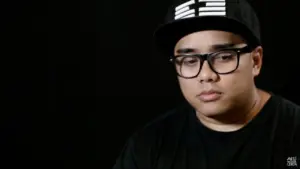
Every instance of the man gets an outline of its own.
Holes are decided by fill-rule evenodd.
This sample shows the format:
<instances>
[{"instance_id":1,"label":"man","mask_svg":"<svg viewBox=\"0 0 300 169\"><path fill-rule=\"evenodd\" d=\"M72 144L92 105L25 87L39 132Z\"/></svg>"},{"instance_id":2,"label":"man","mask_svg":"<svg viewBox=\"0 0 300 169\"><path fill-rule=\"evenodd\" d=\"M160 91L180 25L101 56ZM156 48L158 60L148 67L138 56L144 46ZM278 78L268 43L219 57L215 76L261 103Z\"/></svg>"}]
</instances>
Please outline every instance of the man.
<instances>
[{"instance_id":1,"label":"man","mask_svg":"<svg viewBox=\"0 0 300 169\"><path fill-rule=\"evenodd\" d=\"M272 93L256 88L254 78L259 75L262 66L263 50L260 40L259 22L253 8L244 0L192 0L175 2L167 16L167 23L161 26L155 33L156 44L167 56L171 56L171 60L178 75L179 84L186 101L137 132L130 138L116 162L113 169L253 169L300 168L300 107L289 101Z\"/></svg>"}]
</instances>

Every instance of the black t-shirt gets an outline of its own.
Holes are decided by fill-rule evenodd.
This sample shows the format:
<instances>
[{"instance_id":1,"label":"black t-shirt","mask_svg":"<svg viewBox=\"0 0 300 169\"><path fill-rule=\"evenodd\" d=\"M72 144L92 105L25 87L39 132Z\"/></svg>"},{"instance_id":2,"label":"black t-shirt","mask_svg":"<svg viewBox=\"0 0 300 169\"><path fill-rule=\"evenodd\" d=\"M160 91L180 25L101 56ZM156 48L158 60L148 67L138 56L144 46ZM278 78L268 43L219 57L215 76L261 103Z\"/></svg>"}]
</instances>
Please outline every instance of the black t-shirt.
<instances>
[{"instance_id":1,"label":"black t-shirt","mask_svg":"<svg viewBox=\"0 0 300 169\"><path fill-rule=\"evenodd\" d=\"M293 169L300 168L300 107L297 105L279 96L272 95L260 112L254 119L241 129L233 132L220 132L214 131L204 126L196 117L194 109L186 102L162 116L135 133L129 139L112 169Z\"/></svg>"}]
</instances>

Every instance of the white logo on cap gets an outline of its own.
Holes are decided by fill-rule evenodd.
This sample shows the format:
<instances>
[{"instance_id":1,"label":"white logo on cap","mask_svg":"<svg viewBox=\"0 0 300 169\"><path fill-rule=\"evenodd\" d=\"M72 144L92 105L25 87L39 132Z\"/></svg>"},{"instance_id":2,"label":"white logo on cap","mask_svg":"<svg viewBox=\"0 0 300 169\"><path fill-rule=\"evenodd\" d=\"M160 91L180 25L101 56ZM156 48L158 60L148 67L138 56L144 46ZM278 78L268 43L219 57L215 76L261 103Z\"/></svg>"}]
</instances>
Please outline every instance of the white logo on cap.
<instances>
[{"instance_id":1,"label":"white logo on cap","mask_svg":"<svg viewBox=\"0 0 300 169\"><path fill-rule=\"evenodd\" d=\"M195 17L196 15L196 9L190 9L193 8L198 8L198 16L226 16L226 4L225 0L198 0L198 2L195 2L195 0L191 0L189 1L184 3L180 5L175 8L175 20L186 18ZM203 3L205 4L204 7L199 7L199 9L197 5L193 5L197 3Z\"/></svg>"},{"instance_id":2,"label":"white logo on cap","mask_svg":"<svg viewBox=\"0 0 300 169\"><path fill-rule=\"evenodd\" d=\"M175 20L183 18L194 17L195 15L195 9L190 9L191 5L195 4L195 0L191 0L189 1L184 3L180 5L175 8L175 18L174 18Z\"/></svg>"}]
</instances>

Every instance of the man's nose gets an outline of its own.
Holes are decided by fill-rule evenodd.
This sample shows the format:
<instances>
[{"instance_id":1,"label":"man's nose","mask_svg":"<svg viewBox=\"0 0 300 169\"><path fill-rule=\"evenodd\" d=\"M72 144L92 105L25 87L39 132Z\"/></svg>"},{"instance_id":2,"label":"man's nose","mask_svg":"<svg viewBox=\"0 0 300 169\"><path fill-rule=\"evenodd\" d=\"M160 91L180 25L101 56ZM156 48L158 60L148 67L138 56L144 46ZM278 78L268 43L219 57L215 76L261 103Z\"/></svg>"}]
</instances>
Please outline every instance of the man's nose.
<instances>
[{"instance_id":1,"label":"man's nose","mask_svg":"<svg viewBox=\"0 0 300 169\"><path fill-rule=\"evenodd\" d=\"M199 74L198 76L199 82L213 82L217 80L218 76L211 68L208 63L207 61L204 61Z\"/></svg>"}]
</instances>

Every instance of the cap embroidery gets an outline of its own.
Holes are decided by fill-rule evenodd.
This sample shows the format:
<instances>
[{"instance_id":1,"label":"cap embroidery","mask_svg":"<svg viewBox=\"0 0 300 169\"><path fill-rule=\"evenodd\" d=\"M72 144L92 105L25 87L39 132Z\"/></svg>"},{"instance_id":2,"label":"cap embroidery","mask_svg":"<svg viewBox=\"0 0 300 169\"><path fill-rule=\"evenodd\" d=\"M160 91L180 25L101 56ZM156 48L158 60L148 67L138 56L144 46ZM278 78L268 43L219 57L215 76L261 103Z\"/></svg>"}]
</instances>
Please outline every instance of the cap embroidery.
<instances>
[{"instance_id":1,"label":"cap embroidery","mask_svg":"<svg viewBox=\"0 0 300 169\"><path fill-rule=\"evenodd\" d=\"M224 0L191 0L189 1L184 3L179 5L180 6L175 7L175 15L174 19L176 20L186 18L198 16L226 16L226 1Z\"/></svg>"}]
</instances>

